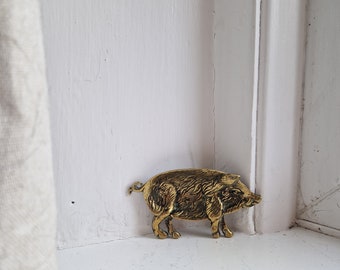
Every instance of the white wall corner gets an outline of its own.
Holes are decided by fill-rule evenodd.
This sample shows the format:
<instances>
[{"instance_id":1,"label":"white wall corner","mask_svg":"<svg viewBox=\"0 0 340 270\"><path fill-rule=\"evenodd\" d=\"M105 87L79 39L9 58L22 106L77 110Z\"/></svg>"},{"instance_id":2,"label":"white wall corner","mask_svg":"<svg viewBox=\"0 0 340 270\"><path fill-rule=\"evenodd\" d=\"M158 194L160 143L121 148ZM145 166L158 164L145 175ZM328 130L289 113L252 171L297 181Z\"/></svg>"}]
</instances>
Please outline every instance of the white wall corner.
<instances>
[{"instance_id":1,"label":"white wall corner","mask_svg":"<svg viewBox=\"0 0 340 270\"><path fill-rule=\"evenodd\" d=\"M301 97L303 88L305 44L305 25L306 1L297 1L293 0L279 1L263 0L261 12L261 33L260 50L257 135L256 172L256 191L261 194L263 198L262 202L255 210L255 217L256 231L261 233L279 231L289 228L295 222L296 206L296 193L299 174L299 151L301 104Z\"/></svg>"}]
</instances>

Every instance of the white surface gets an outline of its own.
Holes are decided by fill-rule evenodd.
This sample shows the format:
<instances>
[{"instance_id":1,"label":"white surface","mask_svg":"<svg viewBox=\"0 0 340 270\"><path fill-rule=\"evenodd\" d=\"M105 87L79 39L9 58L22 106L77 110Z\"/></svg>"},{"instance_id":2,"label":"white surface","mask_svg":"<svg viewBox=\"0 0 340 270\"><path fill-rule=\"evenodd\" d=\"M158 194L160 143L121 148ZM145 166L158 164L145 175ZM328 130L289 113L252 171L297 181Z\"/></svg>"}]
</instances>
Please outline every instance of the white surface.
<instances>
[{"instance_id":1,"label":"white surface","mask_svg":"<svg viewBox=\"0 0 340 270\"><path fill-rule=\"evenodd\" d=\"M260 232L269 232L287 229L295 221L296 203L296 189L298 181L299 163L298 152L301 108L300 104L303 81L304 40L305 34L305 1L286 0L282 1L268 1L264 0L262 4L261 27L261 42L259 84L258 131L256 189L264 198L255 210L256 218L256 229Z\"/></svg>"},{"instance_id":2,"label":"white surface","mask_svg":"<svg viewBox=\"0 0 340 270\"><path fill-rule=\"evenodd\" d=\"M59 247L70 247L128 237L149 232L152 218L141 196L127 197L127 189L135 180L145 181L155 174L169 169L191 167L213 167L214 152L213 141L214 128L213 123L213 2L204 0L177 1L87 0L70 1L66 0L42 1L43 21L50 93L55 174L58 193L59 225Z\"/></svg>"},{"instance_id":3,"label":"white surface","mask_svg":"<svg viewBox=\"0 0 340 270\"><path fill-rule=\"evenodd\" d=\"M298 147L301 88L302 88L305 1L262 1L260 53L260 63L257 67L257 31L259 27L258 1L152 0L140 1L127 0L81 1L52 0L42 2L52 117L55 174L57 182L59 215L59 247L64 248L130 237L149 232L152 218L141 196L126 197L127 187L136 180L145 181L152 175L169 169L185 167L212 167L241 174L243 181L254 189L256 177L256 191L264 196L256 211L257 229L263 232L287 229L295 219L296 191L298 168ZM230 225L252 234L254 214L252 210L235 214ZM259 79L258 108L256 97L256 79ZM253 123L258 118L259 126Z\"/></svg>"},{"instance_id":4,"label":"white surface","mask_svg":"<svg viewBox=\"0 0 340 270\"><path fill-rule=\"evenodd\" d=\"M254 191L254 179L251 178L252 146L257 142L252 140L253 93L254 83L254 70L255 38L256 8L255 1L239 0L230 1L218 0L215 3L214 32L214 42L215 86L214 96L215 104L215 168L221 170L239 174L241 175L242 181ZM245 232L254 233L253 209L249 209L233 214L229 220L232 227L238 222L238 228Z\"/></svg>"},{"instance_id":5,"label":"white surface","mask_svg":"<svg viewBox=\"0 0 340 270\"><path fill-rule=\"evenodd\" d=\"M94 270L129 269L221 269L257 270L303 269L316 270L324 269L331 270L340 270L340 240L299 228L295 228L286 232L250 236L236 232L233 238L228 239L224 238L216 239L210 238L210 232L207 226L204 231L197 228L188 228L182 232L182 238L176 240L172 239L160 240L155 238L151 235L121 241L117 241L84 247L59 251L58 255L60 270Z\"/></svg>"},{"instance_id":6,"label":"white surface","mask_svg":"<svg viewBox=\"0 0 340 270\"><path fill-rule=\"evenodd\" d=\"M49 120L49 116L47 108L47 92L45 70L44 55L40 17L39 2L35 0L0 0L0 270L51 270L56 269L55 243L56 225L56 215L53 176L52 169L52 159Z\"/></svg>"},{"instance_id":7,"label":"white surface","mask_svg":"<svg viewBox=\"0 0 340 270\"><path fill-rule=\"evenodd\" d=\"M308 26L305 87L304 96L304 106L302 140L301 182L299 195L298 218L340 230L340 124L339 118L340 112L340 79L339 75L340 67L340 57L339 53L340 41L340 20L338 12L340 8L340 1L309 1Z\"/></svg>"}]
</instances>

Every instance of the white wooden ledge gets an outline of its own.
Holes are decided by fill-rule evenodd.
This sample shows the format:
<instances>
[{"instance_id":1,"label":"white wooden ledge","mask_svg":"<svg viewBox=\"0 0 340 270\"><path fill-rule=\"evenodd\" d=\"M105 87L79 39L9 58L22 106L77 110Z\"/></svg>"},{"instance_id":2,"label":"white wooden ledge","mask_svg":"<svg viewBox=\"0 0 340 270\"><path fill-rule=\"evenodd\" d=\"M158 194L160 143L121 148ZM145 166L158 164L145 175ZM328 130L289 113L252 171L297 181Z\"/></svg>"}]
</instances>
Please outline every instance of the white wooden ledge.
<instances>
[{"instance_id":1,"label":"white wooden ledge","mask_svg":"<svg viewBox=\"0 0 340 270\"><path fill-rule=\"evenodd\" d=\"M63 250L59 251L59 262L60 270L93 270L130 269L163 269L255 269L268 270L277 269L326 269L331 270L340 269L340 240L301 228L294 228L288 231L277 233L250 236L242 233L235 233L234 237L230 239L223 238L213 239L209 237L209 229L194 227L182 231L182 238L177 240L169 239L163 240L155 239L153 235L144 236L83 247Z\"/></svg>"}]
</instances>

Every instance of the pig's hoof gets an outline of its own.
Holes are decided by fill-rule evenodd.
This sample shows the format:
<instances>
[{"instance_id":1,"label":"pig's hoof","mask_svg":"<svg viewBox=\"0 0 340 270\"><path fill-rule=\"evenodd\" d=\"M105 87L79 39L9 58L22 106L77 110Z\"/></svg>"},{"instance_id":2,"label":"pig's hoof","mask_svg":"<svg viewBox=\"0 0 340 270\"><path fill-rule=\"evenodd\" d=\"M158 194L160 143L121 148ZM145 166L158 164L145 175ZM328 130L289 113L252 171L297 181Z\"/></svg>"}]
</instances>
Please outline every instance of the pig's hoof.
<instances>
[{"instance_id":1,"label":"pig's hoof","mask_svg":"<svg viewBox=\"0 0 340 270\"><path fill-rule=\"evenodd\" d=\"M231 238L233 236L233 232L228 229L227 230L223 230L224 236L227 238Z\"/></svg>"},{"instance_id":2,"label":"pig's hoof","mask_svg":"<svg viewBox=\"0 0 340 270\"><path fill-rule=\"evenodd\" d=\"M212 237L215 238L219 238L220 237L220 233L218 232L214 233L212 233Z\"/></svg>"},{"instance_id":3,"label":"pig's hoof","mask_svg":"<svg viewBox=\"0 0 340 270\"><path fill-rule=\"evenodd\" d=\"M156 234L157 237L161 239L164 239L168 237L168 235L165 231L161 230L159 230Z\"/></svg>"},{"instance_id":4,"label":"pig's hoof","mask_svg":"<svg viewBox=\"0 0 340 270\"><path fill-rule=\"evenodd\" d=\"M178 232L176 231L172 233L172 237L175 239L177 239L181 237L181 234Z\"/></svg>"}]
</instances>

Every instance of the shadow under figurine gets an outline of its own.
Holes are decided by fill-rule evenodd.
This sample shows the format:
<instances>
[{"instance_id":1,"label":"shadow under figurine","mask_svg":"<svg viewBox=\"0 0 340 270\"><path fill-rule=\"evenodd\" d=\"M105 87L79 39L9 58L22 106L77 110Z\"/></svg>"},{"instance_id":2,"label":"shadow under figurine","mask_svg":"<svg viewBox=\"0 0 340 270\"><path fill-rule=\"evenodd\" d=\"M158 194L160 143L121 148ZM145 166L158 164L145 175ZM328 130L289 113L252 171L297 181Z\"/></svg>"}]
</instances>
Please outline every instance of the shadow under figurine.
<instances>
[{"instance_id":1,"label":"shadow under figurine","mask_svg":"<svg viewBox=\"0 0 340 270\"><path fill-rule=\"evenodd\" d=\"M261 201L261 196L253 193L240 181L240 175L225 173L220 171L208 169L183 169L165 172L157 175L148 180L145 184L136 181L129 189L129 193L136 192L142 192L146 203L154 216L152 224L154 235L162 239L169 236L176 239L180 237L180 233L175 230L172 223L172 219L175 218L186 220L200 220L209 219L211 223L212 236L217 239L220 235L219 226L221 228L225 237L232 237L233 233L227 226L224 220L224 214L232 213L241 208L251 207L257 204ZM159 225L164 219L169 233L162 230Z\"/></svg>"}]
</instances>

